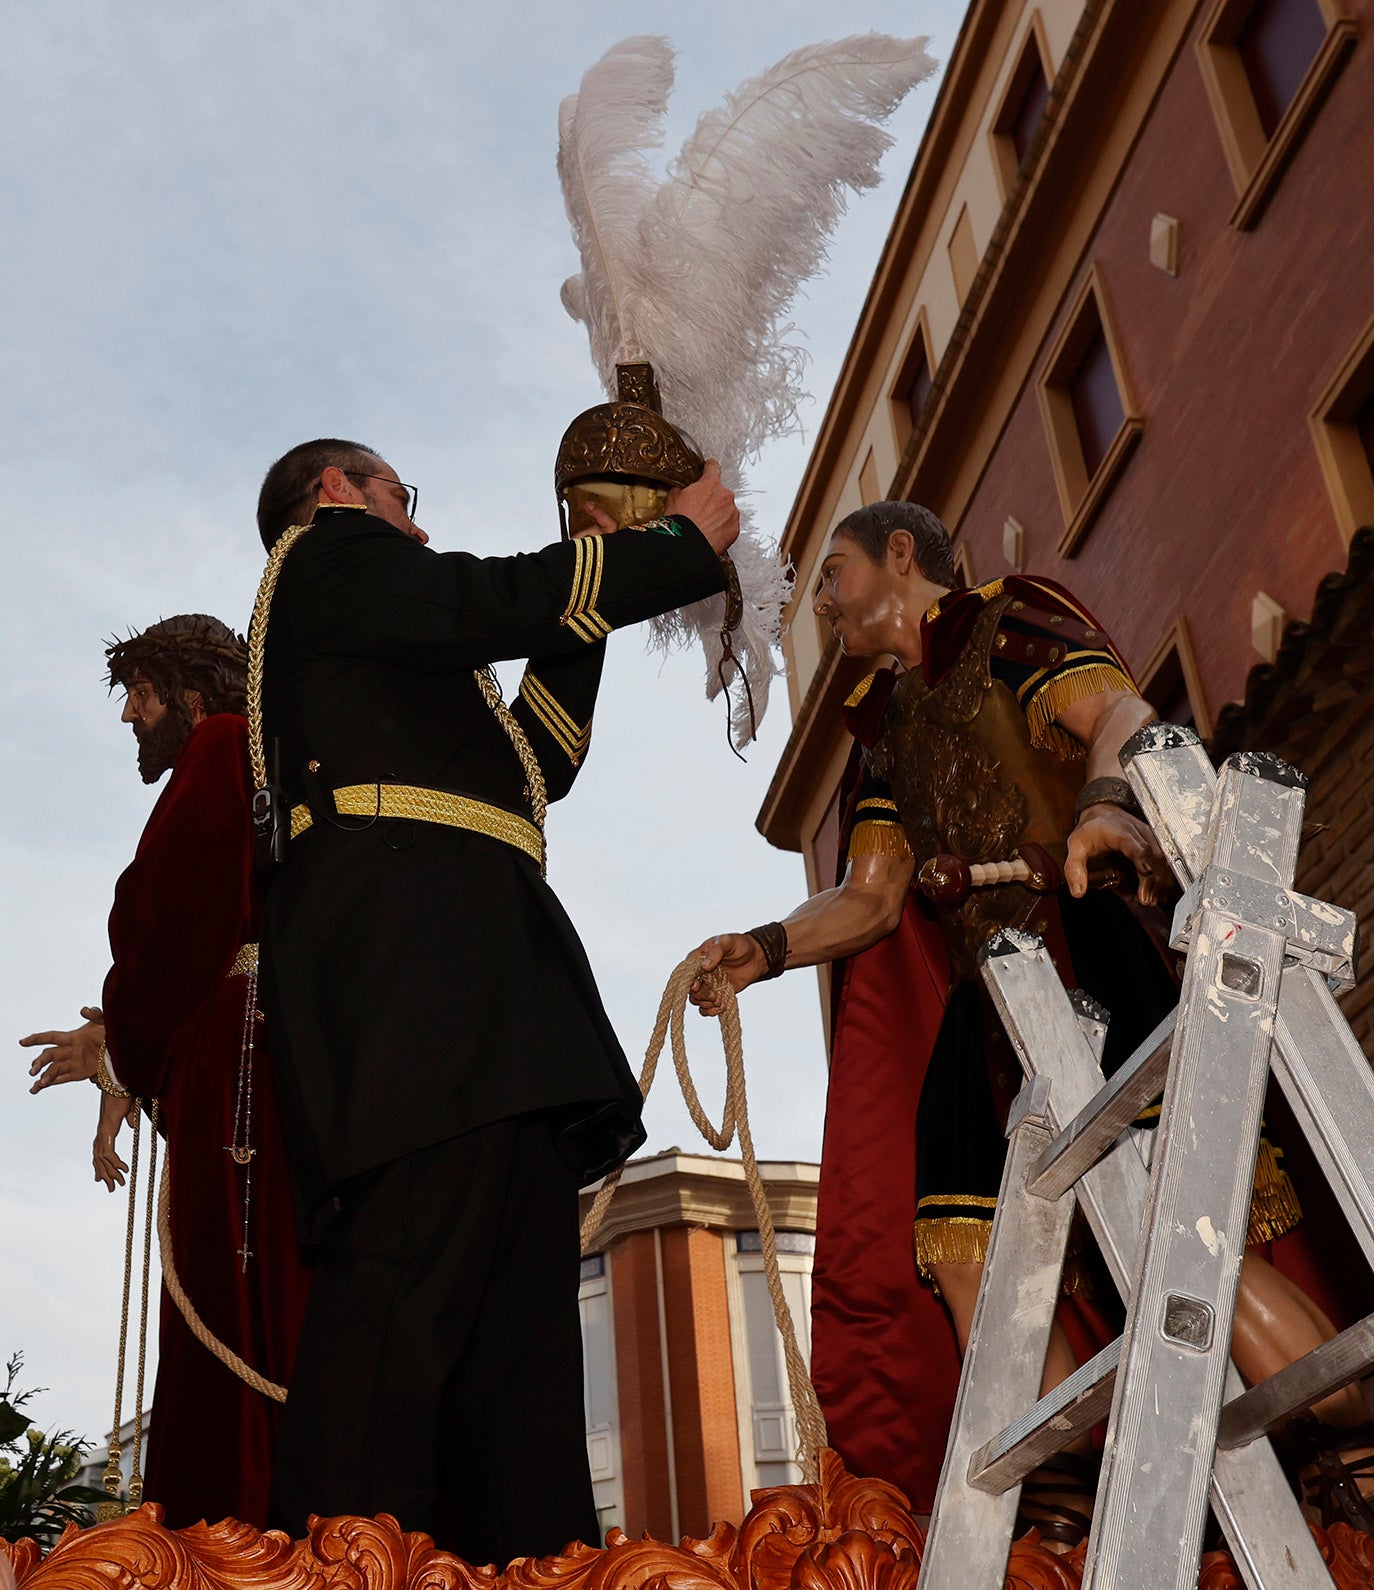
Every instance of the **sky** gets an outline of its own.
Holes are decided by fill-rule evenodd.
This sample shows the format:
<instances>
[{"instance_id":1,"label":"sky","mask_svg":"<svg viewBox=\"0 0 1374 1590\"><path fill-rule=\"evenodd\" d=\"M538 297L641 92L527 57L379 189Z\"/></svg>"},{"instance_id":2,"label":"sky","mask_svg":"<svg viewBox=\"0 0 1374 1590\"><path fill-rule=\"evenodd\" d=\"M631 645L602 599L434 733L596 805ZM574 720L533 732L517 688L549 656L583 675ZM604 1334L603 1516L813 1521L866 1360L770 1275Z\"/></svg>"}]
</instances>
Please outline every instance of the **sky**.
<instances>
[{"instance_id":1,"label":"sky","mask_svg":"<svg viewBox=\"0 0 1374 1590\"><path fill-rule=\"evenodd\" d=\"M560 308L559 285L578 267L554 171L557 104L608 46L635 32L668 35L679 53L666 150L730 89L801 45L860 31L929 36L936 60L946 60L964 8L958 0L604 1L592 8L532 0L496 8L463 0L246 0L216 8L194 0L69 0L10 8L0 69L0 390L8 513L0 647L10 696L0 726L7 800L0 836L0 1005L8 1035L77 1024L77 1007L97 1000L107 964L106 912L157 792L137 780L132 736L103 687L103 639L178 612L205 611L245 629L262 562L252 511L263 470L290 445L317 434L349 435L375 447L420 491L421 519L436 547L506 554L557 538L551 463L566 422L600 398L582 330ZM700 656L655 657L632 631L612 637L590 756L570 798L549 814L550 879L580 929L623 1045L637 1068L668 973L705 936L785 915L806 893L801 857L771 849L753 824L789 729L783 683L746 766L727 751L722 706L705 702ZM27 1054L14 1043L0 1072L0 1357L22 1349L38 1422L103 1440L112 1408L125 1204L93 1183L89 1157L99 1095L83 1083L28 1096ZM761 530L779 535L935 96L937 74L894 115L883 185L852 203L826 266L792 311L812 361L798 435L771 443L748 475ZM755 1144L764 1159L819 1158L826 1065L815 974L802 970L748 992L741 1010ZM648 1151L700 1145L666 1066L647 1107ZM713 1113L724 1094L719 1043L705 1022L689 1027L696 1073Z\"/></svg>"}]
</instances>

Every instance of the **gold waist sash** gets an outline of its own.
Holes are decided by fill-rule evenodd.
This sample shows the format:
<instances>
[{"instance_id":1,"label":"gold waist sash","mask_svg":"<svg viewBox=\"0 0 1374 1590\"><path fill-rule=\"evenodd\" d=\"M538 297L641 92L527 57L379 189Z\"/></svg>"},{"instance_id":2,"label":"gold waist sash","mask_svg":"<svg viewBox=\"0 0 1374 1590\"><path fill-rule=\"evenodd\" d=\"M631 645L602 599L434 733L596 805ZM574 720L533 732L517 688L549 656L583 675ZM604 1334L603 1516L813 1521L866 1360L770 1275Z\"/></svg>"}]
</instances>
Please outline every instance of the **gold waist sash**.
<instances>
[{"instance_id":1,"label":"gold waist sash","mask_svg":"<svg viewBox=\"0 0 1374 1590\"><path fill-rule=\"evenodd\" d=\"M534 823L505 810L470 797L419 787L382 784L366 784L342 787L333 792L337 811L342 815L369 818L409 819L468 830L487 835L522 851L542 867L544 858L544 837ZM291 835L293 839L312 826L312 813L307 805L297 805L291 811Z\"/></svg>"}]
</instances>

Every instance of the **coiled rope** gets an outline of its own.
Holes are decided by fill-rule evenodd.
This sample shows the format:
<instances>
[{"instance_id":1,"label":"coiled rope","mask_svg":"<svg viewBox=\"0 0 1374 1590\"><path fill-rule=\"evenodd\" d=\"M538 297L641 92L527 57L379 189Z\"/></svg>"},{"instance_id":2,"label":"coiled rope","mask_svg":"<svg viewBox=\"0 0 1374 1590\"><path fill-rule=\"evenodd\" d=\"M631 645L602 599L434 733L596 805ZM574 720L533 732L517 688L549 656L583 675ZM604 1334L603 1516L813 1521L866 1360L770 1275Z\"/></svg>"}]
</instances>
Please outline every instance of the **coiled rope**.
<instances>
[{"instance_id":1,"label":"coiled rope","mask_svg":"<svg viewBox=\"0 0 1374 1590\"><path fill-rule=\"evenodd\" d=\"M737 1133L746 1180L758 1223L765 1275L776 1325L782 1341L792 1403L798 1426L800 1464L805 1484L818 1482L818 1452L828 1443L825 1422L799 1345L795 1325L783 1289L778 1263L775 1228L754 1147L748 1115L741 1028L735 992L721 969L702 974L698 958L691 954L672 972L664 991L639 1080L640 1092L646 1099L653 1083L666 1038L671 1029L673 1062L679 1085L693 1122L711 1147L721 1152L728 1150ZM720 1026L726 1065L726 1095L721 1123L717 1128L705 1112L692 1077L686 1047L684 1020L692 985L699 977L709 986L721 1009ZM621 1178L623 1166L607 1176L581 1226L581 1240L584 1253L594 1239Z\"/></svg>"},{"instance_id":2,"label":"coiled rope","mask_svg":"<svg viewBox=\"0 0 1374 1590\"><path fill-rule=\"evenodd\" d=\"M672 973L663 994L639 1079L641 1095L647 1099L669 1032L676 1077L694 1124L711 1147L726 1152L738 1136L745 1177L758 1224L766 1282L783 1349L799 1440L798 1457L806 1484L818 1479L818 1453L827 1443L826 1426L797 1338L796 1327L782 1287L773 1218L756 1156L748 1114L741 1027L736 996L723 971L702 974L698 958L689 955ZM726 1065L726 1095L721 1123L717 1127L705 1113L690 1069L685 1036L685 1016L692 984L700 975L709 986L721 1008L720 1027ZM205 1325L181 1284L174 1260L170 1222L170 1156L164 1158L158 1204L158 1233L164 1283L193 1334L216 1358L253 1389L276 1401L285 1401L287 1390L256 1372ZM583 1221L580 1236L584 1253L594 1239L621 1178L623 1166L606 1177Z\"/></svg>"}]
</instances>

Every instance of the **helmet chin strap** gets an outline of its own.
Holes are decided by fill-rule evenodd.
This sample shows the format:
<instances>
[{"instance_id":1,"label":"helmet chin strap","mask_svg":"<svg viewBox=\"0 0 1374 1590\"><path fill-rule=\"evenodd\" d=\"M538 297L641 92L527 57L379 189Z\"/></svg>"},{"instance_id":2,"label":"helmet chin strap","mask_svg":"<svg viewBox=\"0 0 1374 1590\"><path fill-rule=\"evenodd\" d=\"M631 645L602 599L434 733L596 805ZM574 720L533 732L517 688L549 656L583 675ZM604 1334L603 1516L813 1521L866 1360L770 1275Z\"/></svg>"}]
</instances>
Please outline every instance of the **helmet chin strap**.
<instances>
[{"instance_id":1,"label":"helmet chin strap","mask_svg":"<svg viewBox=\"0 0 1374 1590\"><path fill-rule=\"evenodd\" d=\"M733 649L732 636L739 626L743 616L743 596L736 566L727 553L721 553L719 559L725 570L727 583L724 620L720 634L722 653L717 665L717 672L727 709L727 743L733 754L744 763L748 761L734 744L730 731L732 715L729 684L725 671L727 661L734 665L735 673L743 687L750 725L749 742L757 740L757 720L752 692L745 668Z\"/></svg>"}]
</instances>

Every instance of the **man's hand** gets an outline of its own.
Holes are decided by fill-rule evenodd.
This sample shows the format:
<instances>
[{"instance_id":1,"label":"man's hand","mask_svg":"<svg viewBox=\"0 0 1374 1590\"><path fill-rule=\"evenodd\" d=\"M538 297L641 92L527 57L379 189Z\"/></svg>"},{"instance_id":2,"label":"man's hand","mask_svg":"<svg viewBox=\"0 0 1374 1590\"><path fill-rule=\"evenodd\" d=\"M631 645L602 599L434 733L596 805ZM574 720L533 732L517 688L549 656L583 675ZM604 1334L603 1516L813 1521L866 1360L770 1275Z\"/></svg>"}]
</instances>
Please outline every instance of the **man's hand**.
<instances>
[{"instance_id":1,"label":"man's hand","mask_svg":"<svg viewBox=\"0 0 1374 1590\"><path fill-rule=\"evenodd\" d=\"M603 508L591 500L584 503L586 513L593 523L588 528L573 533L572 538L575 539L590 535L615 533L620 528L615 519Z\"/></svg>"},{"instance_id":2,"label":"man's hand","mask_svg":"<svg viewBox=\"0 0 1374 1590\"><path fill-rule=\"evenodd\" d=\"M722 934L708 941L692 953L700 958L702 971L723 970L736 994L767 974L767 963L761 946L753 936L748 934ZM703 1016L719 1016L722 1008L704 979L697 978L690 991L691 1001Z\"/></svg>"},{"instance_id":3,"label":"man's hand","mask_svg":"<svg viewBox=\"0 0 1374 1590\"><path fill-rule=\"evenodd\" d=\"M1138 878L1138 897L1143 905L1156 905L1168 889L1173 873L1151 828L1119 807L1105 802L1085 808L1069 839L1064 875L1072 896L1083 897L1089 885L1088 866L1095 858L1113 853L1124 856L1135 868Z\"/></svg>"},{"instance_id":4,"label":"man's hand","mask_svg":"<svg viewBox=\"0 0 1374 1590\"><path fill-rule=\"evenodd\" d=\"M102 1093L99 1121L93 1145L94 1179L104 1183L109 1191L114 1192L116 1185L123 1187L128 1167L116 1150L115 1143L119 1130L126 1119L132 1121L139 1107L138 1101Z\"/></svg>"},{"instance_id":5,"label":"man's hand","mask_svg":"<svg viewBox=\"0 0 1374 1590\"><path fill-rule=\"evenodd\" d=\"M724 553L738 537L740 527L739 512L732 493L721 484L719 463L711 459L706 464L702 475L696 482L673 490L667 497L665 511L668 515L678 511L693 522L718 554Z\"/></svg>"},{"instance_id":6,"label":"man's hand","mask_svg":"<svg viewBox=\"0 0 1374 1590\"><path fill-rule=\"evenodd\" d=\"M102 1010L95 1007L83 1007L80 1013L85 1019L84 1026L68 1031L56 1030L31 1034L19 1040L21 1047L47 1046L31 1063L28 1074L38 1078L29 1091L34 1094L52 1085L95 1078L101 1045L106 1041Z\"/></svg>"}]
</instances>

